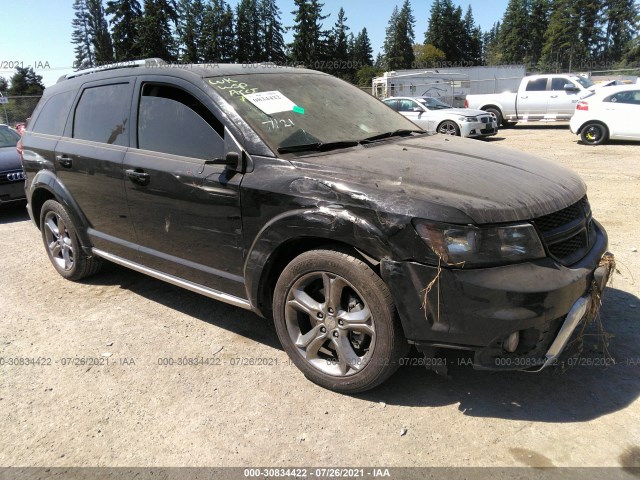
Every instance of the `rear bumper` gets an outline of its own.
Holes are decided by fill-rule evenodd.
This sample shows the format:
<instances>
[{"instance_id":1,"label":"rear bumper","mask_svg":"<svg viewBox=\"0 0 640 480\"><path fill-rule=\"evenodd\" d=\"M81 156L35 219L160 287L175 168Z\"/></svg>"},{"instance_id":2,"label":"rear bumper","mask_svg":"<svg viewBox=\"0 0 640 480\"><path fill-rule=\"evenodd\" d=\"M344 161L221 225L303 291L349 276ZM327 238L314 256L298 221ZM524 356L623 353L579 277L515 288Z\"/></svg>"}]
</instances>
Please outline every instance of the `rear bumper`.
<instances>
[{"instance_id":1,"label":"rear bumper","mask_svg":"<svg viewBox=\"0 0 640 480\"><path fill-rule=\"evenodd\" d=\"M407 339L419 347L446 347L476 351L474 365L479 368L498 369L526 369L547 364L547 354L557 356L565 345L554 344L562 327L571 334L583 316L566 324L568 314L582 297L588 297L596 270L607 247L607 235L597 224L597 237L588 254L580 261L570 267L563 266L549 258L533 262L483 269L442 269L425 300L425 289L438 274L438 268L413 262L397 262L385 260L381 263L382 276L392 293ZM520 337L516 352L508 353L503 347L505 340L516 331ZM602 278L603 272L599 272L597 278ZM555 349L549 353L552 343Z\"/></svg>"}]
</instances>

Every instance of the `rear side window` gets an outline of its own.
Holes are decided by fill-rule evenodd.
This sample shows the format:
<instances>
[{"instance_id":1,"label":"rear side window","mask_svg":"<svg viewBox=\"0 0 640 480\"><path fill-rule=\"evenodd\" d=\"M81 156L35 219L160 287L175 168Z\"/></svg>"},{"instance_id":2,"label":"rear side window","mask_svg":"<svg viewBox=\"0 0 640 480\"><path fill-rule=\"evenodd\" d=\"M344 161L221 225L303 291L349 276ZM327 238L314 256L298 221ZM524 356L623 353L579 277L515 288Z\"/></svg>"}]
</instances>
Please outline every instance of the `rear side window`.
<instances>
[{"instance_id":1,"label":"rear side window","mask_svg":"<svg viewBox=\"0 0 640 480\"><path fill-rule=\"evenodd\" d=\"M413 101L404 99L406 100L400 100L399 103L398 111L405 112L412 112L415 108L419 108L418 104Z\"/></svg>"},{"instance_id":2,"label":"rear side window","mask_svg":"<svg viewBox=\"0 0 640 480\"><path fill-rule=\"evenodd\" d=\"M73 129L73 138L87 140L109 144L124 146L128 145L127 127L130 109L130 86L125 83L92 87L85 89L76 108Z\"/></svg>"},{"instance_id":3,"label":"rear side window","mask_svg":"<svg viewBox=\"0 0 640 480\"><path fill-rule=\"evenodd\" d=\"M59 136L63 134L70 107L73 101L74 96L74 92L68 91L53 96L47 100L35 121L32 130L33 132Z\"/></svg>"},{"instance_id":4,"label":"rear side window","mask_svg":"<svg viewBox=\"0 0 640 480\"><path fill-rule=\"evenodd\" d=\"M138 116L138 148L148 150L207 160L221 158L224 154L224 128L220 121L200 102L193 96L181 89L165 85L145 84L142 88Z\"/></svg>"},{"instance_id":5,"label":"rear side window","mask_svg":"<svg viewBox=\"0 0 640 480\"><path fill-rule=\"evenodd\" d=\"M540 78L538 79L530 80L527 85L526 90L527 91L545 91L546 89L547 79L545 78Z\"/></svg>"},{"instance_id":6,"label":"rear side window","mask_svg":"<svg viewBox=\"0 0 640 480\"><path fill-rule=\"evenodd\" d=\"M610 97L608 101L614 103L620 103L640 105L640 91L626 91L620 92L615 94Z\"/></svg>"}]
</instances>

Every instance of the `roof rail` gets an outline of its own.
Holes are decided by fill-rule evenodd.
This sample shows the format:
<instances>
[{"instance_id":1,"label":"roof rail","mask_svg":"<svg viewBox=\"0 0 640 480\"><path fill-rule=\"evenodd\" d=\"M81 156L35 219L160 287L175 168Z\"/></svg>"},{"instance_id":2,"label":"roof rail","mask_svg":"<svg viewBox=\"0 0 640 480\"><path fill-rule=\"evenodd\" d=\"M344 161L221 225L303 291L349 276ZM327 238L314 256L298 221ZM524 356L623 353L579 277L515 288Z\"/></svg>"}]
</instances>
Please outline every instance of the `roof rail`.
<instances>
[{"instance_id":1,"label":"roof rail","mask_svg":"<svg viewBox=\"0 0 640 480\"><path fill-rule=\"evenodd\" d=\"M158 67L166 64L166 62L159 58L149 58L147 59L125 61L81 70L62 76L58 79L58 82L84 75L122 68L141 67Z\"/></svg>"}]
</instances>

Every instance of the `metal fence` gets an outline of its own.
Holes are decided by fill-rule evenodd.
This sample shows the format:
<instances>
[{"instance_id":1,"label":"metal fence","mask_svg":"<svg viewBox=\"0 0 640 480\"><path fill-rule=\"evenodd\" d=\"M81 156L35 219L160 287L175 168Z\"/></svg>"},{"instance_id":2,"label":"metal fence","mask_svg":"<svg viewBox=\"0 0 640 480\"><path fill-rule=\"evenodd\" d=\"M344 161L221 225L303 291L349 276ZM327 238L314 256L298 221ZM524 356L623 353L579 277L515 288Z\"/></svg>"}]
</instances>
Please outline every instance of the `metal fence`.
<instances>
[{"instance_id":1,"label":"metal fence","mask_svg":"<svg viewBox=\"0 0 640 480\"><path fill-rule=\"evenodd\" d=\"M16 124L26 122L28 118L30 118L41 96L9 96L7 97L0 97L0 123L4 123L14 127Z\"/></svg>"}]
</instances>

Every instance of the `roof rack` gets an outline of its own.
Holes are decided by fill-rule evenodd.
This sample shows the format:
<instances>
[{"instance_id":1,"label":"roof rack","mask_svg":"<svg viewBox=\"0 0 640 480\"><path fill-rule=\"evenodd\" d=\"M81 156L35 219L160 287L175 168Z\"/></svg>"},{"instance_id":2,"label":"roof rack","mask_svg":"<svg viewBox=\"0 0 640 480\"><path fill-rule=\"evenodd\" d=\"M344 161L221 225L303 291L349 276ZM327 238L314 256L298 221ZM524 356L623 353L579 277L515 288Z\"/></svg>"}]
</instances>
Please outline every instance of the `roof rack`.
<instances>
[{"instance_id":1,"label":"roof rack","mask_svg":"<svg viewBox=\"0 0 640 480\"><path fill-rule=\"evenodd\" d=\"M115 63L81 70L62 76L58 79L58 82L84 75L122 68L141 67L158 67L166 64L166 62L159 58L147 58L149 59L134 60Z\"/></svg>"}]
</instances>

